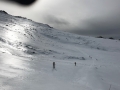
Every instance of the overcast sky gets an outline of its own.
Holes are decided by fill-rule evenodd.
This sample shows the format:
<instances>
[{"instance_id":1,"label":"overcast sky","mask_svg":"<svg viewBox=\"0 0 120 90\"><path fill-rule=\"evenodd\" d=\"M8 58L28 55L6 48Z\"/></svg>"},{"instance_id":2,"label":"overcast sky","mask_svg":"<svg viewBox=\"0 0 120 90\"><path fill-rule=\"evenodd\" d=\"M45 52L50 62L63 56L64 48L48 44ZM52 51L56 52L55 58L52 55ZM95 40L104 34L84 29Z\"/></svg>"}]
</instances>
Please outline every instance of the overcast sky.
<instances>
[{"instance_id":1,"label":"overcast sky","mask_svg":"<svg viewBox=\"0 0 120 90\"><path fill-rule=\"evenodd\" d=\"M102 35L103 36L108 37L112 36L113 37L120 38L120 0L38 0L32 5L28 7L22 6L18 5L20 4L13 3L15 4L8 2L10 3L4 2L6 0L2 0L1 2L0 0L0 9L3 10L7 11L8 13L13 15L26 17L35 21L48 24L53 27L57 29L58 29L75 33L83 35L96 36Z\"/></svg>"}]
</instances>

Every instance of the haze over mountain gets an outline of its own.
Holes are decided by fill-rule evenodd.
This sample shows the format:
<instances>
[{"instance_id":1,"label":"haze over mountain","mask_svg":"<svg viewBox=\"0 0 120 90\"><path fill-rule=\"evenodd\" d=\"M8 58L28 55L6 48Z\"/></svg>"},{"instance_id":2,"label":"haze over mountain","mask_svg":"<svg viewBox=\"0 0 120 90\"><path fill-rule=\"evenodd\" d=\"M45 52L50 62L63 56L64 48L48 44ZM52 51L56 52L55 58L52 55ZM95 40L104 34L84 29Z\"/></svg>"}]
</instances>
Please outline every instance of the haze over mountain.
<instances>
[{"instance_id":1,"label":"haze over mountain","mask_svg":"<svg viewBox=\"0 0 120 90\"><path fill-rule=\"evenodd\" d=\"M84 36L73 34L59 30L57 30L50 26L46 24L38 23L23 17L10 15L4 11L0 11L0 90L110 90L120 90L120 84L119 86L120 80L119 76L120 74L120 40L114 40L98 38ZM53 62L57 64L54 70L52 66ZM73 65L75 61L77 64L77 66Z\"/></svg>"}]
</instances>

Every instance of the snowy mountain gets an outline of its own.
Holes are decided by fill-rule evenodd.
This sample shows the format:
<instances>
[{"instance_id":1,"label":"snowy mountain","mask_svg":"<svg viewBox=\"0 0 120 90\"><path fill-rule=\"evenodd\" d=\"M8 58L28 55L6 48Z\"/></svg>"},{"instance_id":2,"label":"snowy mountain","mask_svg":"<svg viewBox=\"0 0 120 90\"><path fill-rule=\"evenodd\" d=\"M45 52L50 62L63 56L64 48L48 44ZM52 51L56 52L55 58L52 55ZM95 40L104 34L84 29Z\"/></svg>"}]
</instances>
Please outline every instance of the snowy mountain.
<instances>
[{"instance_id":1,"label":"snowy mountain","mask_svg":"<svg viewBox=\"0 0 120 90\"><path fill-rule=\"evenodd\" d=\"M120 73L120 41L116 40L102 39L97 38L78 35L73 34L55 29L46 24L38 23L28 19L18 16L14 16L10 15L4 11L0 11L0 90L120 90L120 77L119 79ZM55 62L55 69L53 69L53 62ZM74 64L76 61L76 67Z\"/></svg>"}]
</instances>

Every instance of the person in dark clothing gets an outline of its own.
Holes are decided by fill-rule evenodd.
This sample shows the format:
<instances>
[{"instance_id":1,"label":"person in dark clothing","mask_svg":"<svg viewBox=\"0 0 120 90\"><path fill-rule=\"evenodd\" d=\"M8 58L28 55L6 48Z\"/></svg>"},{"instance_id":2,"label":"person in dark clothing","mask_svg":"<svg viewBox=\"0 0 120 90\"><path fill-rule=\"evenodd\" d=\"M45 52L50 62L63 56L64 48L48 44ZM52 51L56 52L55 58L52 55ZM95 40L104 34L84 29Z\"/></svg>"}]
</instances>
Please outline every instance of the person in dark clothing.
<instances>
[{"instance_id":1,"label":"person in dark clothing","mask_svg":"<svg viewBox=\"0 0 120 90\"><path fill-rule=\"evenodd\" d=\"M53 62L53 69L55 69L55 62Z\"/></svg>"},{"instance_id":2,"label":"person in dark clothing","mask_svg":"<svg viewBox=\"0 0 120 90\"><path fill-rule=\"evenodd\" d=\"M75 65L76 67L76 62L74 63Z\"/></svg>"}]
</instances>

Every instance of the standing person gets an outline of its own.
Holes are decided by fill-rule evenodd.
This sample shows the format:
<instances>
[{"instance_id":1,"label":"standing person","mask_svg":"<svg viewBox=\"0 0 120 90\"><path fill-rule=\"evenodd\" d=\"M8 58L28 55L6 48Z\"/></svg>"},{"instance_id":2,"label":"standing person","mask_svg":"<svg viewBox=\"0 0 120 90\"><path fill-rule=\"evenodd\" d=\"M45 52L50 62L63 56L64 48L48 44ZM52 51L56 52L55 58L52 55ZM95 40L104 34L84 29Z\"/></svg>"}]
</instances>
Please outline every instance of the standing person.
<instances>
[{"instance_id":1,"label":"standing person","mask_svg":"<svg viewBox=\"0 0 120 90\"><path fill-rule=\"evenodd\" d=\"M74 63L75 65L76 67L76 62Z\"/></svg>"},{"instance_id":2,"label":"standing person","mask_svg":"<svg viewBox=\"0 0 120 90\"><path fill-rule=\"evenodd\" d=\"M55 62L53 62L53 69L55 69Z\"/></svg>"}]
</instances>

